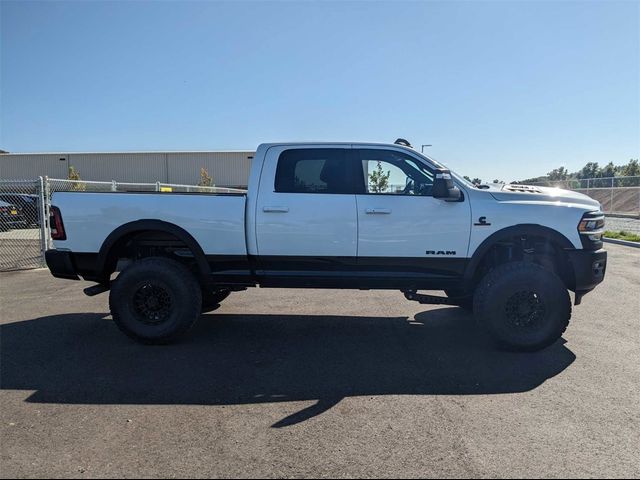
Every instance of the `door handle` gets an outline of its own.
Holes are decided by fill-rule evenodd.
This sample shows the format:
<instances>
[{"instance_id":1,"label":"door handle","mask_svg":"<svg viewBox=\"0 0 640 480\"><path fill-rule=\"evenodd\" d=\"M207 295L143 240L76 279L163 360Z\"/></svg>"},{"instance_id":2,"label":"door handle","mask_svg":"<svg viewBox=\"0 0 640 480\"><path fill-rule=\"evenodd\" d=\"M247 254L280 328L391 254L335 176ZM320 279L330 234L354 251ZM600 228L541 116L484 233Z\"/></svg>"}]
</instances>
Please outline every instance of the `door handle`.
<instances>
[{"instance_id":1,"label":"door handle","mask_svg":"<svg viewBox=\"0 0 640 480\"><path fill-rule=\"evenodd\" d=\"M392 213L391 209L383 208L367 208L365 211L366 214L390 214Z\"/></svg>"},{"instance_id":2,"label":"door handle","mask_svg":"<svg viewBox=\"0 0 640 480\"><path fill-rule=\"evenodd\" d=\"M285 213L289 212L289 207L283 206L267 206L263 207L263 212L268 213Z\"/></svg>"}]
</instances>

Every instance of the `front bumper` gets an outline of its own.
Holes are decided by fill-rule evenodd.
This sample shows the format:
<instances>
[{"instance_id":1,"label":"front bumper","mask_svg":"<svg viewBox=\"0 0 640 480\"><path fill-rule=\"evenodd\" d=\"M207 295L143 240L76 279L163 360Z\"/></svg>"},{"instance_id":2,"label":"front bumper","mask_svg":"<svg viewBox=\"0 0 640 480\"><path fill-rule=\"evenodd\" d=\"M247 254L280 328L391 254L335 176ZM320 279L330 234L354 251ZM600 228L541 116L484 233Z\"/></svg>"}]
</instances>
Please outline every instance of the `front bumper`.
<instances>
[{"instance_id":1,"label":"front bumper","mask_svg":"<svg viewBox=\"0 0 640 480\"><path fill-rule=\"evenodd\" d=\"M583 294L593 289L604 280L606 271L607 257L607 252L603 249L594 251L586 250L572 250L568 251L569 261L573 267L575 283L574 292Z\"/></svg>"}]
</instances>

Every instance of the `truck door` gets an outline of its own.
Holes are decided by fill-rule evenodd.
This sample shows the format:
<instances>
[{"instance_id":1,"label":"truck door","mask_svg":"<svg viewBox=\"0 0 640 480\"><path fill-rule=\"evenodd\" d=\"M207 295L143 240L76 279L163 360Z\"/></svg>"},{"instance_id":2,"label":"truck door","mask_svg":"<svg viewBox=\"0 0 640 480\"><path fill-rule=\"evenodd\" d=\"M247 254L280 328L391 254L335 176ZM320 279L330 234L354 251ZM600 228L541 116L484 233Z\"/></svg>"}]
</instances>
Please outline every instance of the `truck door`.
<instances>
[{"instance_id":1,"label":"truck door","mask_svg":"<svg viewBox=\"0 0 640 480\"><path fill-rule=\"evenodd\" d=\"M371 147L353 150L354 155L359 158L364 192L356 196L359 223L358 248L358 265L360 270L368 271L370 275L387 275L415 286L415 280L425 280L424 288L429 288L428 280L434 280L437 285L443 278L460 276L465 268L471 225L471 213L468 199L463 198L461 202L448 202L434 198L431 194L435 170L422 159L398 150Z\"/></svg>"},{"instance_id":2,"label":"truck door","mask_svg":"<svg viewBox=\"0 0 640 480\"><path fill-rule=\"evenodd\" d=\"M347 270L355 265L357 244L357 215L353 175L355 162L350 155L351 149L344 145L340 147L272 147L267 151L260 182L255 216L259 274L268 277L287 277L295 280L296 285L303 286L331 278L338 278Z\"/></svg>"}]
</instances>

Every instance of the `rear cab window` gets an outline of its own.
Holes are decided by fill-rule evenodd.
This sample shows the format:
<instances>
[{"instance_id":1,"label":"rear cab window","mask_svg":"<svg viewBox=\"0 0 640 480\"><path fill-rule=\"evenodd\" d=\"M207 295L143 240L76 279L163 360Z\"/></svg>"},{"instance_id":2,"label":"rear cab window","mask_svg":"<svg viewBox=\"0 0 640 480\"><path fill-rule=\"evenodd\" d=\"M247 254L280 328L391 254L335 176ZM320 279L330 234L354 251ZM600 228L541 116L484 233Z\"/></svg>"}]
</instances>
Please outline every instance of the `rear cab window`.
<instances>
[{"instance_id":1,"label":"rear cab window","mask_svg":"<svg viewBox=\"0 0 640 480\"><path fill-rule=\"evenodd\" d=\"M302 148L285 150L281 153L278 160L275 178L275 192L282 193L344 194L354 193L355 186L352 178L348 150L339 148Z\"/></svg>"}]
</instances>

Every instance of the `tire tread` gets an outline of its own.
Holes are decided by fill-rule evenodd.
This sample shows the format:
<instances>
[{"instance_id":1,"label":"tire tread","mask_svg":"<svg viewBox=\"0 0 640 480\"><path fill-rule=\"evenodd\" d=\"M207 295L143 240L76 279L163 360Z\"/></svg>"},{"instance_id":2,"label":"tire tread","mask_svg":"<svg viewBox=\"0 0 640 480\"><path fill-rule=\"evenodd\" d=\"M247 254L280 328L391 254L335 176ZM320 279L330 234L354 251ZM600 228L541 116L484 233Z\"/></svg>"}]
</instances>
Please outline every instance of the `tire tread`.
<instances>
[{"instance_id":1,"label":"tire tread","mask_svg":"<svg viewBox=\"0 0 640 480\"><path fill-rule=\"evenodd\" d=\"M109 306L114 322L123 333L137 342L149 345L158 344L162 345L172 343L187 333L193 326L199 317L200 307L202 299L200 286L195 276L187 267L175 260L162 257L148 257L137 261L122 272L114 282L109 297ZM183 315L177 326L163 335L150 337L139 335L128 327L125 319L121 317L120 310L126 298L126 292L121 291L128 277L137 274L143 269L147 269L152 272L164 273L187 286L186 297L183 299L187 305L197 305L197 315Z\"/></svg>"},{"instance_id":2,"label":"tire tread","mask_svg":"<svg viewBox=\"0 0 640 480\"><path fill-rule=\"evenodd\" d=\"M473 303L473 310L477 320L485 330L489 330L489 332L499 346L506 349L518 351L538 351L552 344L565 333L569 325L572 313L572 306L570 297L561 279L554 273L535 263L519 261L504 264L495 268L485 275L477 286L474 296ZM536 344L530 345L518 345L510 343L496 337L491 330L486 318L487 303L490 291L495 285L500 280L507 276L522 274L532 275L532 272L541 272L550 277L550 281L557 282L565 291L563 298L563 305L559 305L553 308L560 308L565 309L567 313L555 333L556 335Z\"/></svg>"}]
</instances>

